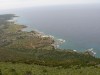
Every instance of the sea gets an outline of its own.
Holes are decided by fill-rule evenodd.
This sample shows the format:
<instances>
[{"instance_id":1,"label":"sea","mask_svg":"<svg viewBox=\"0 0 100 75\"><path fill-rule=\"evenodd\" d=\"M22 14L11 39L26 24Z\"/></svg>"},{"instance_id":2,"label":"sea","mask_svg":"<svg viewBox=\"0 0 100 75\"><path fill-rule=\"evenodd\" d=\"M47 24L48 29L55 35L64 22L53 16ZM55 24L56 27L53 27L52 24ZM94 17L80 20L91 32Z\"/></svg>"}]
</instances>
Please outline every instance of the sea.
<instances>
[{"instance_id":1,"label":"sea","mask_svg":"<svg viewBox=\"0 0 100 75\"><path fill-rule=\"evenodd\" d=\"M39 30L40 32L44 32L45 34L52 35L56 38L59 39L63 39L67 41L61 45L60 48L63 49L71 49L83 52L87 50L88 49L93 48L95 53L97 53L96 56L99 57L100 57L100 5L98 4L93 4L89 5L87 4L85 5L62 5L50 6L32 7L23 8L15 9L4 10L0 10L0 14L17 14L15 15L19 16L16 21L17 22L21 24L23 24L27 26L27 28L23 30L29 31L34 30Z\"/></svg>"}]
</instances>

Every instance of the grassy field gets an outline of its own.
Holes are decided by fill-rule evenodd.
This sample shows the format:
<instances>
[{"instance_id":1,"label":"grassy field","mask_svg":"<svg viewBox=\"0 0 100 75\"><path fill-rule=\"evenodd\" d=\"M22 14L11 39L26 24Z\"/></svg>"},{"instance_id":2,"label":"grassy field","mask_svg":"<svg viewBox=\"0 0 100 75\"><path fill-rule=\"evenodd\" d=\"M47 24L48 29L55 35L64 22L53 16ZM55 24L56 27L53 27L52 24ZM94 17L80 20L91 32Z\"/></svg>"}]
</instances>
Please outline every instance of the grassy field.
<instances>
[{"instance_id":1,"label":"grassy field","mask_svg":"<svg viewBox=\"0 0 100 75\"><path fill-rule=\"evenodd\" d=\"M14 64L10 63L5 63L1 62L0 65L0 75L100 75L100 67L93 66L89 67L82 67L80 68L76 66L69 68L62 68L61 66L57 67L50 67L37 65L31 64L31 65L19 63L17 64L18 63Z\"/></svg>"}]
</instances>

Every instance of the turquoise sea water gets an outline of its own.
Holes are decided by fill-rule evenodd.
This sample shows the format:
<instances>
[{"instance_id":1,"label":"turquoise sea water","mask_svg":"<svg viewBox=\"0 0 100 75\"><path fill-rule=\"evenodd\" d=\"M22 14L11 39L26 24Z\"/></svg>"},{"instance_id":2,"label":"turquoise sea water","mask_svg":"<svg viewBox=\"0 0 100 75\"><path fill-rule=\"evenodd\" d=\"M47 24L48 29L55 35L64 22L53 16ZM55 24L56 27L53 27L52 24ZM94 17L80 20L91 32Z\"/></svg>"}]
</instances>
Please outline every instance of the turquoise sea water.
<instances>
[{"instance_id":1,"label":"turquoise sea water","mask_svg":"<svg viewBox=\"0 0 100 75\"><path fill-rule=\"evenodd\" d=\"M24 29L29 31L33 29L38 29L40 31L44 32L44 33L52 35L56 37L56 38L60 38L66 40L66 41L62 46L61 44L60 48L67 49L74 49L79 51L83 51L90 48L94 48L94 50L97 54L96 56L100 57L100 25L100 6L98 5L77 5L71 6L72 5L67 6L66 5L62 6L40 7L34 7L21 9L7 10L6 10L1 13L13 13L19 16L20 16L17 21L19 23L27 25L29 27L26 29Z\"/></svg>"}]
</instances>

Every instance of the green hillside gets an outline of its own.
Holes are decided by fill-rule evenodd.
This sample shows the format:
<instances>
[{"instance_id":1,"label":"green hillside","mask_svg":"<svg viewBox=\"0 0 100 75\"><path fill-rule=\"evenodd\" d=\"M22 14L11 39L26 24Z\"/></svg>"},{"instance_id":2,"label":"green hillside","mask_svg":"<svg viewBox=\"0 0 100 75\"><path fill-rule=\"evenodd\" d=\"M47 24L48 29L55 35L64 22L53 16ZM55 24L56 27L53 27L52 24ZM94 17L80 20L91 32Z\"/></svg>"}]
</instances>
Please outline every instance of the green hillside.
<instances>
[{"instance_id":1,"label":"green hillside","mask_svg":"<svg viewBox=\"0 0 100 75\"><path fill-rule=\"evenodd\" d=\"M61 66L57 67L50 67L37 65L31 64L31 65L19 63L15 64L9 63L2 63L1 61L0 66L0 75L100 75L100 67L95 66L87 67L81 67L81 68L77 66L71 66L71 68L62 68Z\"/></svg>"}]
</instances>

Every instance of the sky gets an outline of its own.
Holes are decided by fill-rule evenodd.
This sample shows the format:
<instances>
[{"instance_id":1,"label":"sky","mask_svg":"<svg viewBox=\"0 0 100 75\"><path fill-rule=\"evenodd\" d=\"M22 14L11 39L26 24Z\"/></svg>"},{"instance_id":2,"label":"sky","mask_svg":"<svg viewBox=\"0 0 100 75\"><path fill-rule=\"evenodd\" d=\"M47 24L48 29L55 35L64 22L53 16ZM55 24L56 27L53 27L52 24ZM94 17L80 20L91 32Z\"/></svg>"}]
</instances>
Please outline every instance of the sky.
<instances>
[{"instance_id":1,"label":"sky","mask_svg":"<svg viewBox=\"0 0 100 75\"><path fill-rule=\"evenodd\" d=\"M64 4L68 5L71 4L69 5L80 4L93 4L100 3L100 0L0 0L0 9L10 9L19 8L32 7L46 6L55 5L64 5Z\"/></svg>"}]
</instances>

